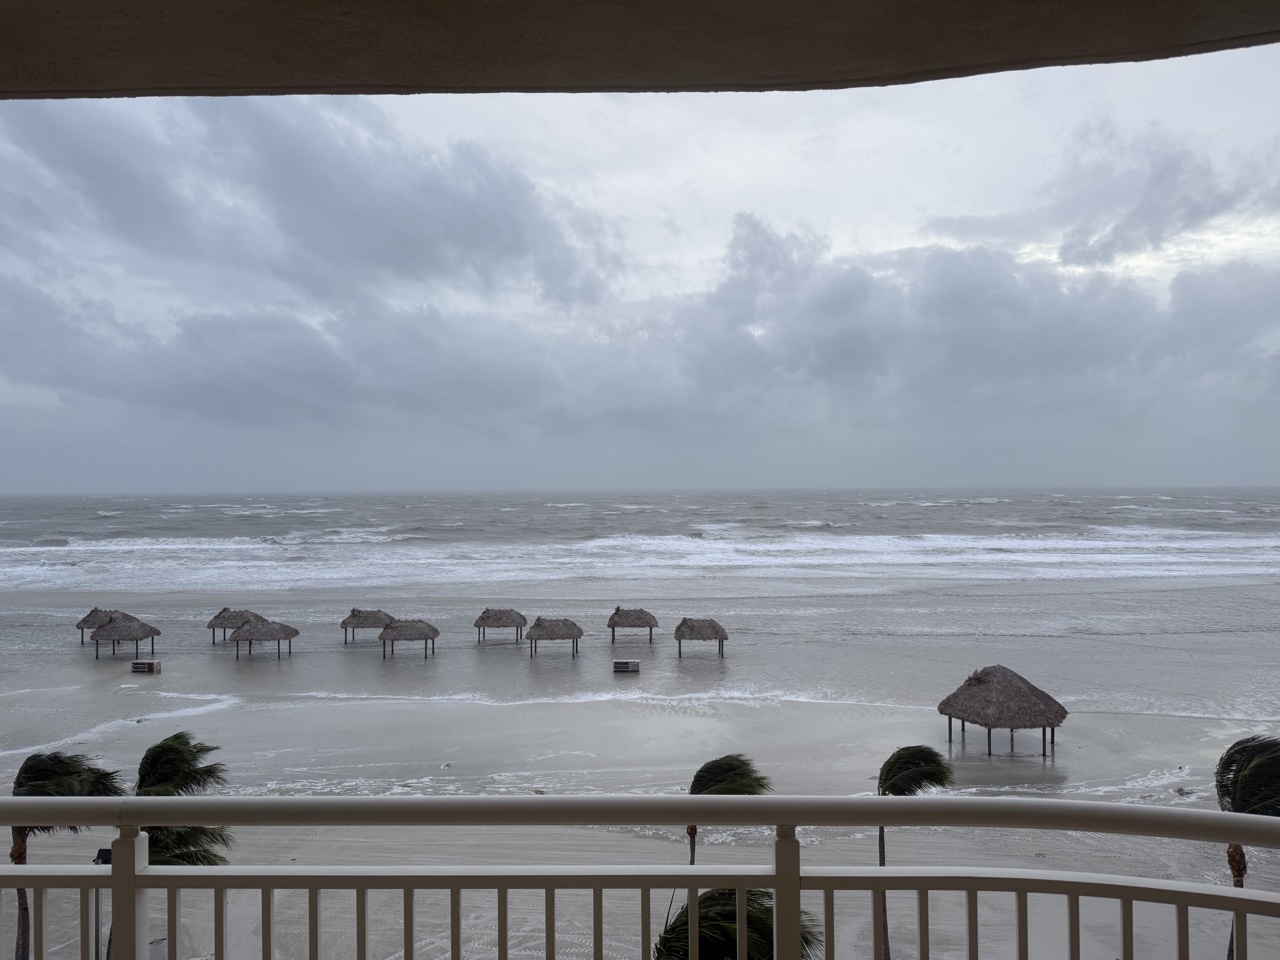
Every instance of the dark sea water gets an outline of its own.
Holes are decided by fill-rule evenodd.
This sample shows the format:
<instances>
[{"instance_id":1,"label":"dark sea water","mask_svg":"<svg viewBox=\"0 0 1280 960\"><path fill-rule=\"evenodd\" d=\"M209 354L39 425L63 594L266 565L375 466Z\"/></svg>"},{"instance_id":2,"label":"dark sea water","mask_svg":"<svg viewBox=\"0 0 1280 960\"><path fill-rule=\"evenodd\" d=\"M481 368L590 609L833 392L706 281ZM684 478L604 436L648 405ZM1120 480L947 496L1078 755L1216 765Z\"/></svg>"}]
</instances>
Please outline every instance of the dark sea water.
<instances>
[{"instance_id":1,"label":"dark sea water","mask_svg":"<svg viewBox=\"0 0 1280 960\"><path fill-rule=\"evenodd\" d=\"M0 779L7 780L30 751L57 748L89 753L128 773L148 744L181 728L221 747L235 794L679 793L702 761L733 751L751 754L785 794L870 793L880 761L899 745L927 742L955 764L958 792L1213 807L1212 768L1224 748L1242 735L1280 732L1280 490L1049 490L1043 491L888 491L528 495L0 498ZM1041 757L1039 732L997 733L990 758L983 733L950 743L936 704L976 669L996 662L1017 670L1071 710L1052 756ZM1075 837L994 843L953 832L951 852L958 863L1017 862L1222 881L1221 851ZM124 609L158 626L159 676L131 675L132 648L113 657L81 643L73 625L92 606ZM577 620L585 634L576 660L564 643L543 643L537 658L501 630L479 645L471 622L488 605ZM204 623L225 605L249 607L300 629L290 658L256 646L252 657L212 638ZM442 631L433 657L408 644L385 660L372 630L346 645L338 622L356 605L429 620ZM683 850L683 830L584 831L573 857L664 862ZM874 831L805 834L817 863L874 862ZM696 642L678 659L671 631L682 616L715 617L729 633L725 659ZM763 831L704 830L709 857L767 859ZM616 605L646 607L660 620L654 643L637 631L611 641L604 623ZM286 839L293 860L319 842L305 835L240 848L238 858L273 863ZM936 834L896 840L902 862L937 862ZM1280 887L1280 858L1266 852L1251 860L1251 882ZM490 850L470 842L465 857L507 862L513 850L505 840ZM375 847L358 846L324 855L359 862ZM639 674L614 674L612 659L639 659ZM564 835L529 858L562 856Z\"/></svg>"}]
</instances>

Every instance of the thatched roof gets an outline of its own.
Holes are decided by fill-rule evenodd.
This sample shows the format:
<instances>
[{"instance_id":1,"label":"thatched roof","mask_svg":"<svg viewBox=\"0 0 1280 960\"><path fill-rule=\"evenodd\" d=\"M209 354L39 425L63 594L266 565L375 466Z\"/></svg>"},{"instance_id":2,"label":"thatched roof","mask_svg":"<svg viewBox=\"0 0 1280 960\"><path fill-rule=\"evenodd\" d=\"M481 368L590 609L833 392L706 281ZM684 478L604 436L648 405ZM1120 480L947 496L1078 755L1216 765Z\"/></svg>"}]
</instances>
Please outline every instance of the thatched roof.
<instances>
[{"instance_id":1,"label":"thatched roof","mask_svg":"<svg viewBox=\"0 0 1280 960\"><path fill-rule=\"evenodd\" d=\"M266 618L248 609L234 610L228 607L224 607L206 624L206 628L212 629L219 628L233 630L247 622L265 621Z\"/></svg>"},{"instance_id":2,"label":"thatched roof","mask_svg":"<svg viewBox=\"0 0 1280 960\"><path fill-rule=\"evenodd\" d=\"M299 635L299 631L290 625L278 622L264 620L259 622L248 622L237 628L231 635L229 639L234 641L269 642L276 642L290 639Z\"/></svg>"},{"instance_id":3,"label":"thatched roof","mask_svg":"<svg viewBox=\"0 0 1280 960\"><path fill-rule=\"evenodd\" d=\"M582 630L572 619L562 619L537 617L526 633L526 638L533 641L569 639L574 640L580 639L584 635Z\"/></svg>"},{"instance_id":4,"label":"thatched roof","mask_svg":"<svg viewBox=\"0 0 1280 960\"><path fill-rule=\"evenodd\" d=\"M486 608L473 624L476 628L501 627L525 627L528 623L527 618L514 609L508 609Z\"/></svg>"},{"instance_id":5,"label":"thatched roof","mask_svg":"<svg viewBox=\"0 0 1280 960\"><path fill-rule=\"evenodd\" d=\"M438 629L427 621L420 619L397 619L383 628L379 635L379 639L383 641L426 641L433 640L439 637L440 633Z\"/></svg>"},{"instance_id":6,"label":"thatched roof","mask_svg":"<svg viewBox=\"0 0 1280 960\"><path fill-rule=\"evenodd\" d=\"M75 629L81 630L86 629L94 629L103 626L111 620L113 616L122 614L122 611L110 610L105 610L95 607L75 625Z\"/></svg>"},{"instance_id":7,"label":"thatched roof","mask_svg":"<svg viewBox=\"0 0 1280 960\"><path fill-rule=\"evenodd\" d=\"M1058 727L1069 713L1057 700L1002 664L978 669L968 677L963 684L939 704L938 711L944 715L988 728L1015 729Z\"/></svg>"},{"instance_id":8,"label":"thatched roof","mask_svg":"<svg viewBox=\"0 0 1280 960\"><path fill-rule=\"evenodd\" d=\"M350 615L341 622L341 628L361 628L384 627L395 621L396 618L382 610L364 610L357 608L353 608Z\"/></svg>"},{"instance_id":9,"label":"thatched roof","mask_svg":"<svg viewBox=\"0 0 1280 960\"><path fill-rule=\"evenodd\" d=\"M618 606L610 617L607 624L607 628L654 628L658 627L657 619L648 611L641 609L624 609Z\"/></svg>"},{"instance_id":10,"label":"thatched roof","mask_svg":"<svg viewBox=\"0 0 1280 960\"><path fill-rule=\"evenodd\" d=\"M96 642L130 642L159 636L162 632L154 626L122 612L115 611L107 623L95 629L89 637Z\"/></svg>"},{"instance_id":11,"label":"thatched roof","mask_svg":"<svg viewBox=\"0 0 1280 960\"><path fill-rule=\"evenodd\" d=\"M727 634L723 627L714 619L705 619L683 618L675 629L675 638L680 641L691 640L712 640L723 641L727 640Z\"/></svg>"}]
</instances>

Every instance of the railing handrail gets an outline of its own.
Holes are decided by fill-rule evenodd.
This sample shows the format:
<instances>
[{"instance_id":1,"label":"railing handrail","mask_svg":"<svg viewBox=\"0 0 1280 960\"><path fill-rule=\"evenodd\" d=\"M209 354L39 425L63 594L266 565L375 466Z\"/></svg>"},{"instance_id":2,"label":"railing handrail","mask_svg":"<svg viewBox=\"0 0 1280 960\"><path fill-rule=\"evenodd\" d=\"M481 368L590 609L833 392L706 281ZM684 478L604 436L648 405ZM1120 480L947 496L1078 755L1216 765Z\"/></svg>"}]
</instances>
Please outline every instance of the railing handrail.
<instances>
[{"instance_id":1,"label":"railing handrail","mask_svg":"<svg viewBox=\"0 0 1280 960\"><path fill-rule=\"evenodd\" d=\"M15 826L92 826L143 827L147 825L272 826L547 826L672 824L789 826L894 827L919 826L1082 831L1280 848L1280 818L1113 802L1026 798L967 798L935 795L905 798L865 796L841 797L819 796L720 797L659 795L591 795L587 796L342 797L0 798L0 824Z\"/></svg>"}]
</instances>

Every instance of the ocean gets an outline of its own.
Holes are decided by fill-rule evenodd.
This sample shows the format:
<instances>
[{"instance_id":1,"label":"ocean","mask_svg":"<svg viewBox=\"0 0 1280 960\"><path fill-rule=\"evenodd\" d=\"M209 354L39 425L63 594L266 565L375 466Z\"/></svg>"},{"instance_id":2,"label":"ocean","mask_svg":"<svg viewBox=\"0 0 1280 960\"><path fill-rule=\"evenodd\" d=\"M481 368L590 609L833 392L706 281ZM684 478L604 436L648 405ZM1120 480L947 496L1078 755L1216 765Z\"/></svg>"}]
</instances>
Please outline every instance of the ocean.
<instances>
[{"instance_id":1,"label":"ocean","mask_svg":"<svg viewBox=\"0 0 1280 960\"><path fill-rule=\"evenodd\" d=\"M1036 796L1212 807L1215 758L1240 735L1280 732L1280 490L1068 490L0 498L1 778L10 779L27 753L54 748L92 754L128 774L147 745L181 728L222 747L234 794L680 793L702 761L737 751L753 756L782 794L871 794L878 765L898 745L930 743L955 764L958 794ZM1175 852L1128 841L1036 838L995 844L955 831L947 849L964 862L1023 862L1226 882L1222 852L1184 844ZM1047 759L1038 732L996 733L990 758L981 731L951 743L936 704L978 667L1001 663L1058 698L1070 712ZM131 675L132 647L114 656L81 643L73 624L93 606L123 609L159 627L160 675ZM569 846L581 859L680 860L684 830L583 828ZM536 659L505 630L478 643L472 621L489 606L575 620L585 632L575 659L566 642L543 642ZM442 631L433 656L408 643L384 660L373 629L345 645L339 622L356 606L427 619ZM223 606L248 607L299 629L290 657L256 644L252 657L211 636L203 624ZM874 862L874 834L809 831L805 841L832 862ZM766 835L713 828L700 837L712 858L768 860ZM729 634L723 660L709 643L689 642L678 659L672 630L683 616L716 618ZM616 606L647 608L660 622L652 645L643 631L622 631L612 644L605 621ZM365 837L322 853L355 863L393 854L397 841ZM505 840L490 851L494 862L564 855L564 836L552 846ZM898 841L899 862L936 860L940 841L922 831ZM1264 851L1251 862L1250 882L1280 886L1280 858ZM289 860L322 855L318 839L301 834L288 840ZM280 846L242 844L237 860L271 863ZM485 859L484 849L439 846L433 856ZM614 674L612 659L639 659L639 674Z\"/></svg>"}]
</instances>

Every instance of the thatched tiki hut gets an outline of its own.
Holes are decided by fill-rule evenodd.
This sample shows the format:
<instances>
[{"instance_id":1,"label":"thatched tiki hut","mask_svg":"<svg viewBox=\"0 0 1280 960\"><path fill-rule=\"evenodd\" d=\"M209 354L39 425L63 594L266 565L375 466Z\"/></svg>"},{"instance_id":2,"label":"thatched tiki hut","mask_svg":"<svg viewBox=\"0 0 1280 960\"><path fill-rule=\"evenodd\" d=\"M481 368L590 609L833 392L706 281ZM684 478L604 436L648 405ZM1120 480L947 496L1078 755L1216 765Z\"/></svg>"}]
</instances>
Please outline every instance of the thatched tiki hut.
<instances>
[{"instance_id":1,"label":"thatched tiki hut","mask_svg":"<svg viewBox=\"0 0 1280 960\"><path fill-rule=\"evenodd\" d=\"M656 618L646 610L640 609L624 609L619 606L609 618L607 625L611 632L611 643L616 642L616 628L648 628L649 642L653 643L653 629L659 626Z\"/></svg>"},{"instance_id":2,"label":"thatched tiki hut","mask_svg":"<svg viewBox=\"0 0 1280 960\"><path fill-rule=\"evenodd\" d=\"M422 619L397 619L383 628L378 637L382 641L383 659L387 657L387 642L391 642L391 653L394 658L394 646L396 641L424 641L424 659L427 659L428 643L432 655L435 651L435 642L440 632L436 627Z\"/></svg>"},{"instance_id":3,"label":"thatched tiki hut","mask_svg":"<svg viewBox=\"0 0 1280 960\"><path fill-rule=\"evenodd\" d=\"M113 610L107 622L93 630L90 637L95 647L95 659L99 658L99 642L110 642L112 646L112 655L115 656L117 644L133 642L135 646L135 659L137 658L139 642L144 639L151 639L151 655L155 653L154 638L162 633L159 629L126 613Z\"/></svg>"},{"instance_id":4,"label":"thatched tiki hut","mask_svg":"<svg viewBox=\"0 0 1280 960\"><path fill-rule=\"evenodd\" d=\"M110 610L105 610L95 607L74 626L80 631L80 642L84 646L86 629L92 630L105 625L111 619L113 615L122 614L122 611Z\"/></svg>"},{"instance_id":5,"label":"thatched tiki hut","mask_svg":"<svg viewBox=\"0 0 1280 960\"><path fill-rule=\"evenodd\" d=\"M350 630L350 640L354 641L356 628L377 628L381 630L394 622L396 618L382 610L362 610L358 608L353 608L350 615L341 622L344 633L344 646L348 641L348 630Z\"/></svg>"},{"instance_id":6,"label":"thatched tiki hut","mask_svg":"<svg viewBox=\"0 0 1280 960\"><path fill-rule=\"evenodd\" d=\"M1047 755L1049 743L1053 743L1056 730L1069 713L1057 700L1015 672L1001 665L993 665L975 671L951 694L939 703L938 711L948 717L948 742L952 741L952 725L955 718L961 719L962 740L967 722L987 728L988 755L991 755L991 732L993 728L1008 728L1010 732L1010 746L1013 751L1015 729L1040 728L1042 733L1042 755Z\"/></svg>"},{"instance_id":7,"label":"thatched tiki hut","mask_svg":"<svg viewBox=\"0 0 1280 960\"><path fill-rule=\"evenodd\" d=\"M537 645L540 640L560 640L567 639L572 641L572 656L576 658L578 651L578 642L583 634L582 630L572 619L537 617L527 632L527 636L530 641L530 657L536 656Z\"/></svg>"},{"instance_id":8,"label":"thatched tiki hut","mask_svg":"<svg viewBox=\"0 0 1280 960\"><path fill-rule=\"evenodd\" d=\"M223 629L223 641L227 640L227 630L234 630L246 623L253 622L265 622L267 618L247 609L241 610L233 610L228 607L224 607L206 624L206 628L211 629L211 643L216 644L217 640L216 633L217 629Z\"/></svg>"},{"instance_id":9,"label":"thatched tiki hut","mask_svg":"<svg viewBox=\"0 0 1280 960\"><path fill-rule=\"evenodd\" d=\"M252 655L252 642L277 642L277 660L281 659L281 641L288 641L288 652L291 657L292 649L291 639L299 635L299 631L290 625L272 621L263 620L244 623L232 632L230 638L236 645L236 659L239 659L239 642L248 642L248 655Z\"/></svg>"},{"instance_id":10,"label":"thatched tiki hut","mask_svg":"<svg viewBox=\"0 0 1280 960\"><path fill-rule=\"evenodd\" d=\"M487 629L491 627L498 628L515 628L515 640L519 642L524 636L524 628L528 623L527 618L514 609L508 609L486 608L473 624L477 629L477 642L487 638Z\"/></svg>"},{"instance_id":11,"label":"thatched tiki hut","mask_svg":"<svg viewBox=\"0 0 1280 960\"><path fill-rule=\"evenodd\" d=\"M723 627L714 619L705 619L683 618L675 629L675 638L678 644L678 657L682 657L682 643L687 640L714 640L718 642L719 657L724 658L724 644L727 639L727 634Z\"/></svg>"}]
</instances>

